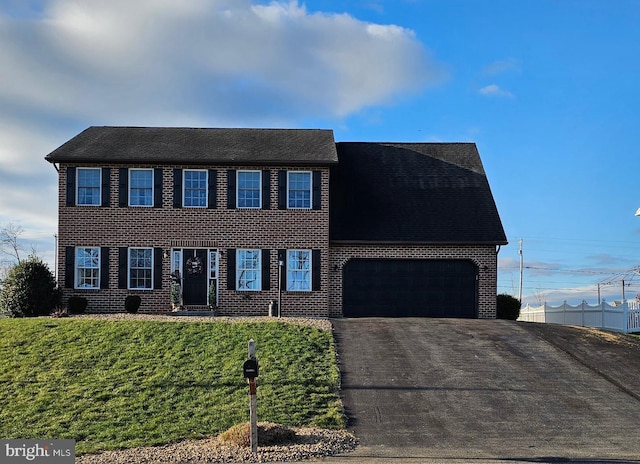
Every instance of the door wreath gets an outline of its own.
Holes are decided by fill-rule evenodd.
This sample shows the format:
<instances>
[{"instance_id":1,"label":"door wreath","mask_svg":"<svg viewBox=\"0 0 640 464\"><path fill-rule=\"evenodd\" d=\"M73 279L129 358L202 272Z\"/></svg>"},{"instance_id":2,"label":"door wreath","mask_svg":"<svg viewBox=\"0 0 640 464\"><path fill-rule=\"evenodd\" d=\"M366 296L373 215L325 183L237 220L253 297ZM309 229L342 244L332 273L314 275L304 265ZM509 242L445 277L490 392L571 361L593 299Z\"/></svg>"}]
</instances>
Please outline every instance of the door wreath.
<instances>
[{"instance_id":1,"label":"door wreath","mask_svg":"<svg viewBox=\"0 0 640 464\"><path fill-rule=\"evenodd\" d=\"M202 261L199 257L195 256L196 257L191 257L187 260L186 265L187 269L187 273L193 275L202 274L203 270L203 265Z\"/></svg>"}]
</instances>

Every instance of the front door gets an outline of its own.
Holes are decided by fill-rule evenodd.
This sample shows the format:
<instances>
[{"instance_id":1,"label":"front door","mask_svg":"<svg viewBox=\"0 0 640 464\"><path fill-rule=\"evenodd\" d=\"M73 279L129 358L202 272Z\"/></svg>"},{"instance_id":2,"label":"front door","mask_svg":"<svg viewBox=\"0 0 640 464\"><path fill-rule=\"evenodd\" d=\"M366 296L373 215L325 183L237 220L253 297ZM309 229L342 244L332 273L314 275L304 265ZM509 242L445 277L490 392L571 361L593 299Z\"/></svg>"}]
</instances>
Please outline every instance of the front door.
<instances>
[{"instance_id":1,"label":"front door","mask_svg":"<svg viewBox=\"0 0 640 464\"><path fill-rule=\"evenodd\" d=\"M208 251L205 249L183 249L183 254L182 258L183 268L182 272L183 280L183 300L185 306L203 306L208 304L207 298L208 286Z\"/></svg>"}]
</instances>

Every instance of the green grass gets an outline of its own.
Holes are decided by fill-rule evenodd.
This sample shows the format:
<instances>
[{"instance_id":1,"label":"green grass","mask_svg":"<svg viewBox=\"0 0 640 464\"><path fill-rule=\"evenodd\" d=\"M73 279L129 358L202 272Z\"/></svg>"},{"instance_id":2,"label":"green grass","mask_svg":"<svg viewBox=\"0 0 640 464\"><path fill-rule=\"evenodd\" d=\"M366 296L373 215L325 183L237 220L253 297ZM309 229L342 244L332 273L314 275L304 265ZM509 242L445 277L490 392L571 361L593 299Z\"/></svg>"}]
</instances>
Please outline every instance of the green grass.
<instances>
[{"instance_id":1,"label":"green grass","mask_svg":"<svg viewBox=\"0 0 640 464\"><path fill-rule=\"evenodd\" d=\"M247 342L251 338L255 339L260 367L258 382L258 419L289 425L314 425L339 428L345 425L338 393L339 371L336 364L334 343L330 332L281 322L262 323L114 321L38 318L36 319L0 319L0 438L59 438L76 439L76 453L158 444L217 434L234 425L248 420L248 387L242 376L242 364L247 356Z\"/></svg>"}]
</instances>

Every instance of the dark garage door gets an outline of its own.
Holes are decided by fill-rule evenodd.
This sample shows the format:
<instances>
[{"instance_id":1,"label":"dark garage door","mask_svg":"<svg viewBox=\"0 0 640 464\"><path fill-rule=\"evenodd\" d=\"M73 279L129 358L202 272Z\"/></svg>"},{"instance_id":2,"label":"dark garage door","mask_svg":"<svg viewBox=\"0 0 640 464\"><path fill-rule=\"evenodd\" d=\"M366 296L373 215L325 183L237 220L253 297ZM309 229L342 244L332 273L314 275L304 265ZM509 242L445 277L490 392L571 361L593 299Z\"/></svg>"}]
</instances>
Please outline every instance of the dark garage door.
<instances>
[{"instance_id":1,"label":"dark garage door","mask_svg":"<svg viewBox=\"0 0 640 464\"><path fill-rule=\"evenodd\" d=\"M417 260L395 259L353 259L346 264L343 271L343 316L348 317L444 317L477 318L477 267L473 262L466 260Z\"/></svg>"}]
</instances>

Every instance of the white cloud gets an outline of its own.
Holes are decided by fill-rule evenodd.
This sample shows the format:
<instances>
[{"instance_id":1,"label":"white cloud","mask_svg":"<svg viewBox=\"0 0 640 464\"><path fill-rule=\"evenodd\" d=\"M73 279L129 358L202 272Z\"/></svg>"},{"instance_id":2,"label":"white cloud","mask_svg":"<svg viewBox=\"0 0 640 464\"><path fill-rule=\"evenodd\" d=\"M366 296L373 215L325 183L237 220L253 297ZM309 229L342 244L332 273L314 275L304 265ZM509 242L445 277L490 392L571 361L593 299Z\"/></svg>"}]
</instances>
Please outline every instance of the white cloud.
<instances>
[{"instance_id":1,"label":"white cloud","mask_svg":"<svg viewBox=\"0 0 640 464\"><path fill-rule=\"evenodd\" d=\"M0 52L0 68L5 69L0 88L0 101L78 118L143 121L148 114L168 114L187 109L192 113L205 113L214 118L239 117L247 112L264 117L280 112L293 120L301 114L328 117L341 117L367 106L388 102L399 94L418 91L442 78L443 74L411 31L394 25L369 24L344 14L310 13L295 1L255 5L247 0L225 1L186 0L181 1L123 0L86 1L58 0L48 3L43 17L25 21L10 21L7 17L0 38L5 45Z\"/></svg>"},{"instance_id":2,"label":"white cloud","mask_svg":"<svg viewBox=\"0 0 640 464\"><path fill-rule=\"evenodd\" d=\"M512 59L502 60L496 61L484 67L482 71L484 75L492 76L505 73L511 71L520 71L521 66L519 61L515 59L511 58Z\"/></svg>"},{"instance_id":3,"label":"white cloud","mask_svg":"<svg viewBox=\"0 0 640 464\"><path fill-rule=\"evenodd\" d=\"M562 305L565 301L570 305L576 306L585 301L590 305L594 305L598 303L598 288L597 283L589 286L584 286L572 287L548 290L542 290L525 295L523 295L523 305L529 304L532 306L539 306L546 302L548 304L552 306L557 306ZM613 285L611 286L600 286L600 295L601 301L611 302L622 300L622 287ZM634 299L638 291L637 287L626 289L626 298Z\"/></svg>"},{"instance_id":4,"label":"white cloud","mask_svg":"<svg viewBox=\"0 0 640 464\"><path fill-rule=\"evenodd\" d=\"M481 95L491 96L504 97L513 98L514 97L512 93L499 87L499 86L495 84L491 84L486 86L478 90Z\"/></svg>"},{"instance_id":5,"label":"white cloud","mask_svg":"<svg viewBox=\"0 0 640 464\"><path fill-rule=\"evenodd\" d=\"M346 14L309 13L299 1L260 3L242 0L45 0L25 6L21 1L0 5L0 216L0 223L13 222L38 232L55 228L57 195L55 171L42 157L89 125L119 125L279 127L299 127L312 118L339 119L371 106L391 103L396 97L418 92L444 78L444 73L411 31L398 26L366 23Z\"/></svg>"}]
</instances>

